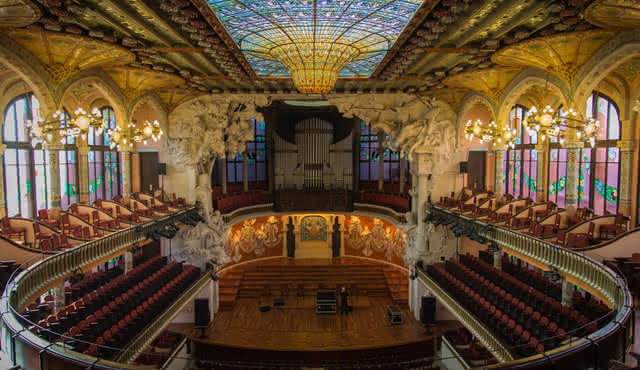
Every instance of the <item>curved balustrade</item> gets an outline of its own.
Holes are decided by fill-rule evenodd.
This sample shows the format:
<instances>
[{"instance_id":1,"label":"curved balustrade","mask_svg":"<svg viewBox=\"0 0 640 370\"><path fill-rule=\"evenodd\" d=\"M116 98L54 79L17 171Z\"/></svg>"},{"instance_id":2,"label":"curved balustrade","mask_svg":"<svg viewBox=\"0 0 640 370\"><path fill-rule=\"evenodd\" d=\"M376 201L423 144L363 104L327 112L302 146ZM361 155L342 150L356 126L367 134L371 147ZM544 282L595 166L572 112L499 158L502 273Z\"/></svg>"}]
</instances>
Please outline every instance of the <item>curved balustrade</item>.
<instances>
[{"instance_id":1,"label":"curved balustrade","mask_svg":"<svg viewBox=\"0 0 640 370\"><path fill-rule=\"evenodd\" d=\"M493 366L498 367L504 366L528 368L543 368L543 360L549 358L555 361L563 361L581 351L588 351L594 345L611 346L611 342L628 344L627 338L632 311L632 300L628 285L624 279L608 267L586 255L562 248L540 239L503 227L465 216L437 206L431 206L432 217L450 217L474 230L479 238L497 245L506 252L540 268L547 270L555 270L565 279L581 287L603 301L614 310L615 316L611 322L587 337L577 340L569 345L546 352L544 356L537 355L542 360L535 360L536 357ZM609 360L599 359L601 367ZM618 238L619 243L624 238Z\"/></svg>"}]
</instances>

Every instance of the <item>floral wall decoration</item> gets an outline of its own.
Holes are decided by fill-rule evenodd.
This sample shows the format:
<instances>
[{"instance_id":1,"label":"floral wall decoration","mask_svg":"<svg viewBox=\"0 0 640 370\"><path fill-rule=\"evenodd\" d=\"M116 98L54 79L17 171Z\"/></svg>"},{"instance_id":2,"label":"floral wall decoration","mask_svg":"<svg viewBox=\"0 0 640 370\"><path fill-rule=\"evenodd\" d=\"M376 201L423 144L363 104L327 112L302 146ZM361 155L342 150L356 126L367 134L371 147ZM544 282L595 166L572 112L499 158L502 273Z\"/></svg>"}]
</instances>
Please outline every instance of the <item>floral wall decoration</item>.
<instances>
[{"instance_id":1,"label":"floral wall decoration","mask_svg":"<svg viewBox=\"0 0 640 370\"><path fill-rule=\"evenodd\" d=\"M301 221L301 228L300 241L327 241L327 224L325 218L320 216L305 216Z\"/></svg>"},{"instance_id":2,"label":"floral wall decoration","mask_svg":"<svg viewBox=\"0 0 640 370\"><path fill-rule=\"evenodd\" d=\"M230 256L233 263L259 258L277 256L282 255L284 224L283 226L282 220L274 216L251 219L235 224L228 232L225 244L225 253Z\"/></svg>"},{"instance_id":3,"label":"floral wall decoration","mask_svg":"<svg viewBox=\"0 0 640 370\"><path fill-rule=\"evenodd\" d=\"M390 223L376 218L351 216L346 218L345 225L345 234L344 238L346 255L363 256L387 261L402 266L404 265L403 258L406 251L406 234Z\"/></svg>"}]
</instances>

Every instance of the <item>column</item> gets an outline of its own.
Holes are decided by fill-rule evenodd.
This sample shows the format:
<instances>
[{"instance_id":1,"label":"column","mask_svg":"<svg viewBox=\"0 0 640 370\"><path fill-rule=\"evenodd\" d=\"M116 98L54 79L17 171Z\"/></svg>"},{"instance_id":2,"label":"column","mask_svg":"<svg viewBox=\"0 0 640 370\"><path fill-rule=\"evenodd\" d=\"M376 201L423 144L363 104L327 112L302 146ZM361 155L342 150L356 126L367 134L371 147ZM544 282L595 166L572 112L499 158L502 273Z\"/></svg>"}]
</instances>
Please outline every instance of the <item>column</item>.
<instances>
[{"instance_id":1,"label":"column","mask_svg":"<svg viewBox=\"0 0 640 370\"><path fill-rule=\"evenodd\" d=\"M59 150L63 149L62 144L48 144L45 148L48 152L49 169L50 169L49 173L50 191L48 195L49 207L52 208L61 208L61 196L59 162Z\"/></svg>"},{"instance_id":2,"label":"column","mask_svg":"<svg viewBox=\"0 0 640 370\"><path fill-rule=\"evenodd\" d=\"M544 143L536 145L535 147L537 155L537 160L536 167L537 171L536 176L536 202L542 202L548 200L547 193L547 179L548 178L547 173L548 163L547 159L549 155L549 146L546 141Z\"/></svg>"},{"instance_id":3,"label":"column","mask_svg":"<svg viewBox=\"0 0 640 370\"><path fill-rule=\"evenodd\" d=\"M378 166L378 191L383 193L384 187L384 148L383 143L384 133L379 133L378 138L378 158L377 162Z\"/></svg>"},{"instance_id":4,"label":"column","mask_svg":"<svg viewBox=\"0 0 640 370\"><path fill-rule=\"evenodd\" d=\"M495 191L496 197L501 197L505 192L504 184L505 178L504 178L506 170L504 167L504 158L506 150L506 147L503 146L499 147L494 145L495 149L495 159L496 163L495 168Z\"/></svg>"},{"instance_id":5,"label":"column","mask_svg":"<svg viewBox=\"0 0 640 370\"><path fill-rule=\"evenodd\" d=\"M428 194L428 177L432 171L432 153L420 153L415 155L417 172L417 191L415 195L417 199L416 210L416 220L417 224L416 237L416 243L419 251L424 251L426 246L425 243L425 236L426 224L422 221L426 212L426 202Z\"/></svg>"},{"instance_id":6,"label":"column","mask_svg":"<svg viewBox=\"0 0 640 370\"><path fill-rule=\"evenodd\" d=\"M495 191L495 161L496 163L495 156L496 153L492 151L488 151L486 160L485 183L485 190L490 191Z\"/></svg>"},{"instance_id":7,"label":"column","mask_svg":"<svg viewBox=\"0 0 640 370\"><path fill-rule=\"evenodd\" d=\"M222 192L225 196L227 193L227 167L226 158L221 158L220 160L219 158L219 163L221 175Z\"/></svg>"},{"instance_id":8,"label":"column","mask_svg":"<svg viewBox=\"0 0 640 370\"><path fill-rule=\"evenodd\" d=\"M566 208L570 216L574 214L578 206L578 191L577 193L579 172L578 163L578 158L580 150L583 146L583 142L573 140L565 142L565 147L567 150L567 168L566 191Z\"/></svg>"},{"instance_id":9,"label":"column","mask_svg":"<svg viewBox=\"0 0 640 370\"><path fill-rule=\"evenodd\" d=\"M78 177L79 199L81 204L89 204L89 189L88 166L88 152L91 150L84 140L78 147L78 168L79 170Z\"/></svg>"},{"instance_id":10,"label":"column","mask_svg":"<svg viewBox=\"0 0 640 370\"><path fill-rule=\"evenodd\" d=\"M572 305L572 301L574 288L572 284L566 280L562 280L562 291L561 304L564 306L571 307Z\"/></svg>"},{"instance_id":11,"label":"column","mask_svg":"<svg viewBox=\"0 0 640 370\"><path fill-rule=\"evenodd\" d=\"M629 216L633 216L632 202L633 196L633 171L634 155L635 141L631 140L621 140L616 143L620 151L619 164L620 162L620 180L618 192L619 212ZM623 121L623 125L627 124L630 125L629 121Z\"/></svg>"},{"instance_id":12,"label":"column","mask_svg":"<svg viewBox=\"0 0 640 370\"><path fill-rule=\"evenodd\" d=\"M243 156L243 184L244 192L248 192L249 191L248 182L248 152L245 152Z\"/></svg>"},{"instance_id":13,"label":"column","mask_svg":"<svg viewBox=\"0 0 640 370\"><path fill-rule=\"evenodd\" d=\"M403 154L401 152L400 164L399 162L400 167L399 178L399 190L400 194L404 194L403 189L404 191L405 177L405 171L406 159L405 159Z\"/></svg>"},{"instance_id":14,"label":"column","mask_svg":"<svg viewBox=\"0 0 640 370\"><path fill-rule=\"evenodd\" d=\"M346 217L341 217L340 232L340 256L345 256L345 241L344 241L346 229L345 227Z\"/></svg>"},{"instance_id":15,"label":"column","mask_svg":"<svg viewBox=\"0 0 640 370\"><path fill-rule=\"evenodd\" d=\"M132 152L128 151L121 152L122 159L122 163L123 169L122 167L123 185L122 194L123 198L129 198L131 194L131 153ZM145 193L148 189L140 189Z\"/></svg>"},{"instance_id":16,"label":"column","mask_svg":"<svg viewBox=\"0 0 640 370\"><path fill-rule=\"evenodd\" d=\"M493 253L493 265L497 270L501 270L501 266L502 256L501 252L496 245L496 249Z\"/></svg>"},{"instance_id":17,"label":"column","mask_svg":"<svg viewBox=\"0 0 640 370\"><path fill-rule=\"evenodd\" d=\"M7 215L5 200L4 187L5 189L4 178L4 171L0 169L0 217L8 216ZM6 149L6 145L1 143L0 144L0 164L5 162L4 161L4 154Z\"/></svg>"},{"instance_id":18,"label":"column","mask_svg":"<svg viewBox=\"0 0 640 370\"><path fill-rule=\"evenodd\" d=\"M54 289L54 294L55 298L54 305L54 312L58 312L66 307L65 300L65 296L64 281L55 286Z\"/></svg>"}]
</instances>

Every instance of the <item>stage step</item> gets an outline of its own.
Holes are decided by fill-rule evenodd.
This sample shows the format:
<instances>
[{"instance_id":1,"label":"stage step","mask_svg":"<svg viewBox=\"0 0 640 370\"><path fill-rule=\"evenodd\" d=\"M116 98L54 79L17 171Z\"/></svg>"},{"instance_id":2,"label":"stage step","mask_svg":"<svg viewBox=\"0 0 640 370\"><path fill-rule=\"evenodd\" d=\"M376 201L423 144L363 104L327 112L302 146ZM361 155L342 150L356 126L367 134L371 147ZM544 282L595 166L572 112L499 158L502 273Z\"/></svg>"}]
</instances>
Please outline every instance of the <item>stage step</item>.
<instances>
[{"instance_id":1,"label":"stage step","mask_svg":"<svg viewBox=\"0 0 640 370\"><path fill-rule=\"evenodd\" d=\"M387 267L384 271L385 276L388 287L395 304L402 308L408 308L408 274L403 270L391 267Z\"/></svg>"},{"instance_id":2,"label":"stage step","mask_svg":"<svg viewBox=\"0 0 640 370\"><path fill-rule=\"evenodd\" d=\"M225 272L220 275L220 280L218 285L219 293L219 311L231 311L233 308L238 295L238 292L241 286L244 273L245 272L239 269Z\"/></svg>"}]
</instances>

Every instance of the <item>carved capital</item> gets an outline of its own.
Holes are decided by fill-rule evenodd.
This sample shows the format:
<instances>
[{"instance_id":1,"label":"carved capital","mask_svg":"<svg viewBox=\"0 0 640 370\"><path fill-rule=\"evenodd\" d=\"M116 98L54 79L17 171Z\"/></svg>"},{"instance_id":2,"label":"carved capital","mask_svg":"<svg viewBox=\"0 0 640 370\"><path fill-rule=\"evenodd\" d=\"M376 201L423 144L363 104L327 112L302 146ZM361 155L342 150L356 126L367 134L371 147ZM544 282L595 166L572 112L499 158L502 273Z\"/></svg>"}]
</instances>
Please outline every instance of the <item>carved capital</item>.
<instances>
[{"instance_id":1,"label":"carved capital","mask_svg":"<svg viewBox=\"0 0 640 370\"><path fill-rule=\"evenodd\" d=\"M640 99L637 99L633 104L633 110L637 112L640 112Z\"/></svg>"},{"instance_id":2,"label":"carved capital","mask_svg":"<svg viewBox=\"0 0 640 370\"><path fill-rule=\"evenodd\" d=\"M568 140L564 143L563 147L567 149L580 149L584 147L584 143L582 141L574 140Z\"/></svg>"},{"instance_id":3,"label":"carved capital","mask_svg":"<svg viewBox=\"0 0 640 370\"><path fill-rule=\"evenodd\" d=\"M623 152L632 152L634 151L636 146L636 142L633 140L619 140L621 141L617 141L616 146Z\"/></svg>"},{"instance_id":4,"label":"carved capital","mask_svg":"<svg viewBox=\"0 0 640 370\"><path fill-rule=\"evenodd\" d=\"M0 155L4 155L5 150L6 152L7 145L5 144L0 144Z\"/></svg>"},{"instance_id":5,"label":"carved capital","mask_svg":"<svg viewBox=\"0 0 640 370\"><path fill-rule=\"evenodd\" d=\"M78 146L78 155L83 156L87 156L89 151L92 149L88 146Z\"/></svg>"}]
</instances>

